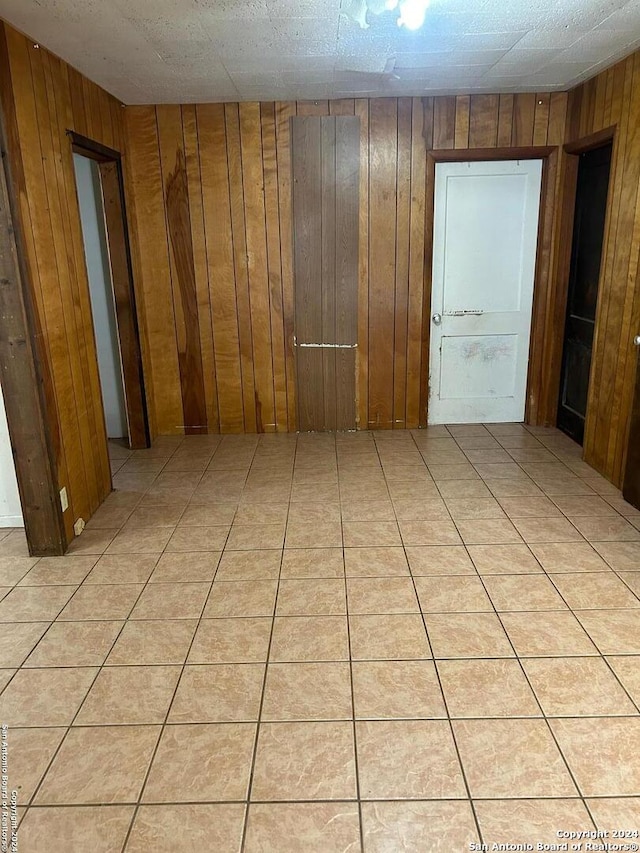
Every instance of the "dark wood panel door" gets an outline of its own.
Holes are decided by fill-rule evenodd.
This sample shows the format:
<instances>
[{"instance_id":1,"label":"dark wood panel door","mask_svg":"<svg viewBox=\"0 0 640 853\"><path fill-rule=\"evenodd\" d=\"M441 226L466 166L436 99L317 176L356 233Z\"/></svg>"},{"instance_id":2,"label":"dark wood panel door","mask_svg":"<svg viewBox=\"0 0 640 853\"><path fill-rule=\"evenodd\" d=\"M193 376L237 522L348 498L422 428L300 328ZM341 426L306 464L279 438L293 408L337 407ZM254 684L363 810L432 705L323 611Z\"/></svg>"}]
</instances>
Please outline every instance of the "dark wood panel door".
<instances>
[{"instance_id":1,"label":"dark wood panel door","mask_svg":"<svg viewBox=\"0 0 640 853\"><path fill-rule=\"evenodd\" d=\"M359 118L347 116L292 117L293 218L295 298L295 338L298 414L298 428L302 431L356 429L356 358L357 336L358 233L359 141Z\"/></svg>"},{"instance_id":2,"label":"dark wood panel door","mask_svg":"<svg viewBox=\"0 0 640 853\"><path fill-rule=\"evenodd\" d=\"M612 146L608 145L580 154L578 170L571 259L558 410L557 426L581 444L583 440L587 405L590 370L604 231Z\"/></svg>"},{"instance_id":3,"label":"dark wood panel door","mask_svg":"<svg viewBox=\"0 0 640 853\"><path fill-rule=\"evenodd\" d=\"M624 499L640 510L640 329L638 334L633 341L638 349L636 372L635 388L632 407L630 428L623 485L623 495Z\"/></svg>"}]
</instances>

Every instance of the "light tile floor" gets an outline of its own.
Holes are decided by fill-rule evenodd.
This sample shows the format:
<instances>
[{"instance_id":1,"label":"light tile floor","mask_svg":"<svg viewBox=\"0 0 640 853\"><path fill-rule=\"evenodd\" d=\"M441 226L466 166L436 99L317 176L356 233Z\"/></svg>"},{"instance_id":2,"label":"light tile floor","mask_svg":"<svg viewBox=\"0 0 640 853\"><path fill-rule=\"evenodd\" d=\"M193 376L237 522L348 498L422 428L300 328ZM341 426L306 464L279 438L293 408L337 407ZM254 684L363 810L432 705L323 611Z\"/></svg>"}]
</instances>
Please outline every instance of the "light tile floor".
<instances>
[{"instance_id":1,"label":"light tile floor","mask_svg":"<svg viewBox=\"0 0 640 853\"><path fill-rule=\"evenodd\" d=\"M115 490L62 559L29 559L21 531L4 531L0 543L1 720L8 725L9 788L19 789L20 853L182 851L306 853L467 851L471 843L560 843L556 833L640 828L640 516L611 485L580 460L580 449L558 431L501 425L436 427L424 431L329 435L160 438L148 452L112 447Z\"/></svg>"}]
</instances>

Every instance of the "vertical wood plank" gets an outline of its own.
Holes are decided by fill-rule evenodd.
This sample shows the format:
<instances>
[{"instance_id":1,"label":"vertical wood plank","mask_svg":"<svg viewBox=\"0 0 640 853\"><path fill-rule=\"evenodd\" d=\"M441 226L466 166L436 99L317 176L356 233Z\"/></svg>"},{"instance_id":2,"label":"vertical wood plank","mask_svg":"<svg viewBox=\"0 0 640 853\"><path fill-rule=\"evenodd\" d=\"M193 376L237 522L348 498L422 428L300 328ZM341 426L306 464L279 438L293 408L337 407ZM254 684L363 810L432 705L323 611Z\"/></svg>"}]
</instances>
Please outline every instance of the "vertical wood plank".
<instances>
[{"instance_id":1,"label":"vertical wood plank","mask_svg":"<svg viewBox=\"0 0 640 853\"><path fill-rule=\"evenodd\" d=\"M456 97L436 97L434 100L434 115L433 146L434 150L449 149L453 148L456 140Z\"/></svg>"},{"instance_id":2,"label":"vertical wood plank","mask_svg":"<svg viewBox=\"0 0 640 853\"><path fill-rule=\"evenodd\" d=\"M320 336L317 341L323 343L344 343L337 340L336 303L336 251L337 247L336 208L337 187L336 172L336 119L332 117L320 117L320 147L321 171L320 200L321 221L320 238L321 242L320 289ZM337 415L336 350L332 348L324 348L321 353L323 373L324 429L334 431L337 427Z\"/></svg>"},{"instance_id":3,"label":"vertical wood plank","mask_svg":"<svg viewBox=\"0 0 640 853\"><path fill-rule=\"evenodd\" d=\"M369 101L365 99L357 99L355 105L355 111L360 121L360 148L359 203L358 264L358 341L357 364L357 421L359 429L366 429L368 425L369 402L368 379L369 351L369 196L370 162Z\"/></svg>"},{"instance_id":4,"label":"vertical wood plank","mask_svg":"<svg viewBox=\"0 0 640 853\"><path fill-rule=\"evenodd\" d=\"M533 142L533 133L535 113L535 94L531 93L525 93L514 95L514 109L512 135L512 145L516 147L523 146L531 146Z\"/></svg>"},{"instance_id":5,"label":"vertical wood plank","mask_svg":"<svg viewBox=\"0 0 640 853\"><path fill-rule=\"evenodd\" d=\"M456 96L455 126L454 147L457 149L467 149L470 145L469 141L470 123L470 96L466 95Z\"/></svg>"},{"instance_id":6,"label":"vertical wood plank","mask_svg":"<svg viewBox=\"0 0 640 853\"><path fill-rule=\"evenodd\" d=\"M412 120L412 103L410 98L399 98L398 103L397 134L396 197L396 230L395 237L396 251L394 325L394 375L393 428L406 428L407 369L408 307L410 245L411 152L412 148L411 126Z\"/></svg>"},{"instance_id":7,"label":"vertical wood plank","mask_svg":"<svg viewBox=\"0 0 640 853\"><path fill-rule=\"evenodd\" d=\"M549 93L540 93L535 95L535 106L533 136L533 145L538 146L543 146L547 144L547 140L549 121L550 101L550 97Z\"/></svg>"},{"instance_id":8,"label":"vertical wood plank","mask_svg":"<svg viewBox=\"0 0 640 853\"><path fill-rule=\"evenodd\" d=\"M395 261L397 130L397 103L395 99L373 99L370 103L370 185L369 212L370 227L369 268L369 426L376 428L391 428L393 420L394 300Z\"/></svg>"},{"instance_id":9,"label":"vertical wood plank","mask_svg":"<svg viewBox=\"0 0 640 853\"><path fill-rule=\"evenodd\" d=\"M227 146L224 107L221 103L196 106L199 139L204 223L207 239L207 259L217 384L220 431L224 433L239 433L245 430L239 337L229 185L230 175L227 165Z\"/></svg>"},{"instance_id":10,"label":"vertical wood plank","mask_svg":"<svg viewBox=\"0 0 640 853\"><path fill-rule=\"evenodd\" d=\"M497 138L497 147L509 147L511 144L513 119L514 95L505 93L499 95L498 125Z\"/></svg>"},{"instance_id":11,"label":"vertical wood plank","mask_svg":"<svg viewBox=\"0 0 640 853\"><path fill-rule=\"evenodd\" d=\"M413 98L412 103L411 146L411 197L410 220L409 277L407 347L407 377L406 422L408 428L418 428L420 421L420 388L422 305L424 285L425 196L426 144L423 134L426 112L431 116L431 109L426 107L419 98Z\"/></svg>"},{"instance_id":12,"label":"vertical wood plank","mask_svg":"<svg viewBox=\"0 0 640 853\"><path fill-rule=\"evenodd\" d=\"M497 142L499 99L498 95L472 95L470 102L469 127L469 148L491 148L496 146Z\"/></svg>"}]
</instances>

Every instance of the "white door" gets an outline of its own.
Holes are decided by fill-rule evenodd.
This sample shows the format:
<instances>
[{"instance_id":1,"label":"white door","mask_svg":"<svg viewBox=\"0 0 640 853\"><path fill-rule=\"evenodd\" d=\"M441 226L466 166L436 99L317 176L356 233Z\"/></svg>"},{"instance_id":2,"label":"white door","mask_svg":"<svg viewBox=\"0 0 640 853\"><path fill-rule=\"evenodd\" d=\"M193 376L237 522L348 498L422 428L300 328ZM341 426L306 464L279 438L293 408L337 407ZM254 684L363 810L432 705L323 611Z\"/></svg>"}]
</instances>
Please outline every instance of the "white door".
<instances>
[{"instance_id":1,"label":"white door","mask_svg":"<svg viewBox=\"0 0 640 853\"><path fill-rule=\"evenodd\" d=\"M469 423L522 421L524 416L542 168L542 160L445 163L436 165L428 423Z\"/></svg>"}]
</instances>

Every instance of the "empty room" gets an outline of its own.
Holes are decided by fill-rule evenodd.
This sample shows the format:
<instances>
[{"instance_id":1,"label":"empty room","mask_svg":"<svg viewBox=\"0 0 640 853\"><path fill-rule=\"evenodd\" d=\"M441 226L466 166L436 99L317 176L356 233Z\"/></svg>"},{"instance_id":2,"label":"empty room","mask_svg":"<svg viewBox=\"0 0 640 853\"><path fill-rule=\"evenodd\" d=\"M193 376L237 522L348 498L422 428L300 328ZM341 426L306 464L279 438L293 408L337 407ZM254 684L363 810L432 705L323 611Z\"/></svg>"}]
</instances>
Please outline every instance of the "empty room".
<instances>
[{"instance_id":1,"label":"empty room","mask_svg":"<svg viewBox=\"0 0 640 853\"><path fill-rule=\"evenodd\" d=\"M639 850L640 838L640 4L637 0L478 0L0 0L0 810L2 850L24 853L454 853L491 850Z\"/></svg>"}]
</instances>

